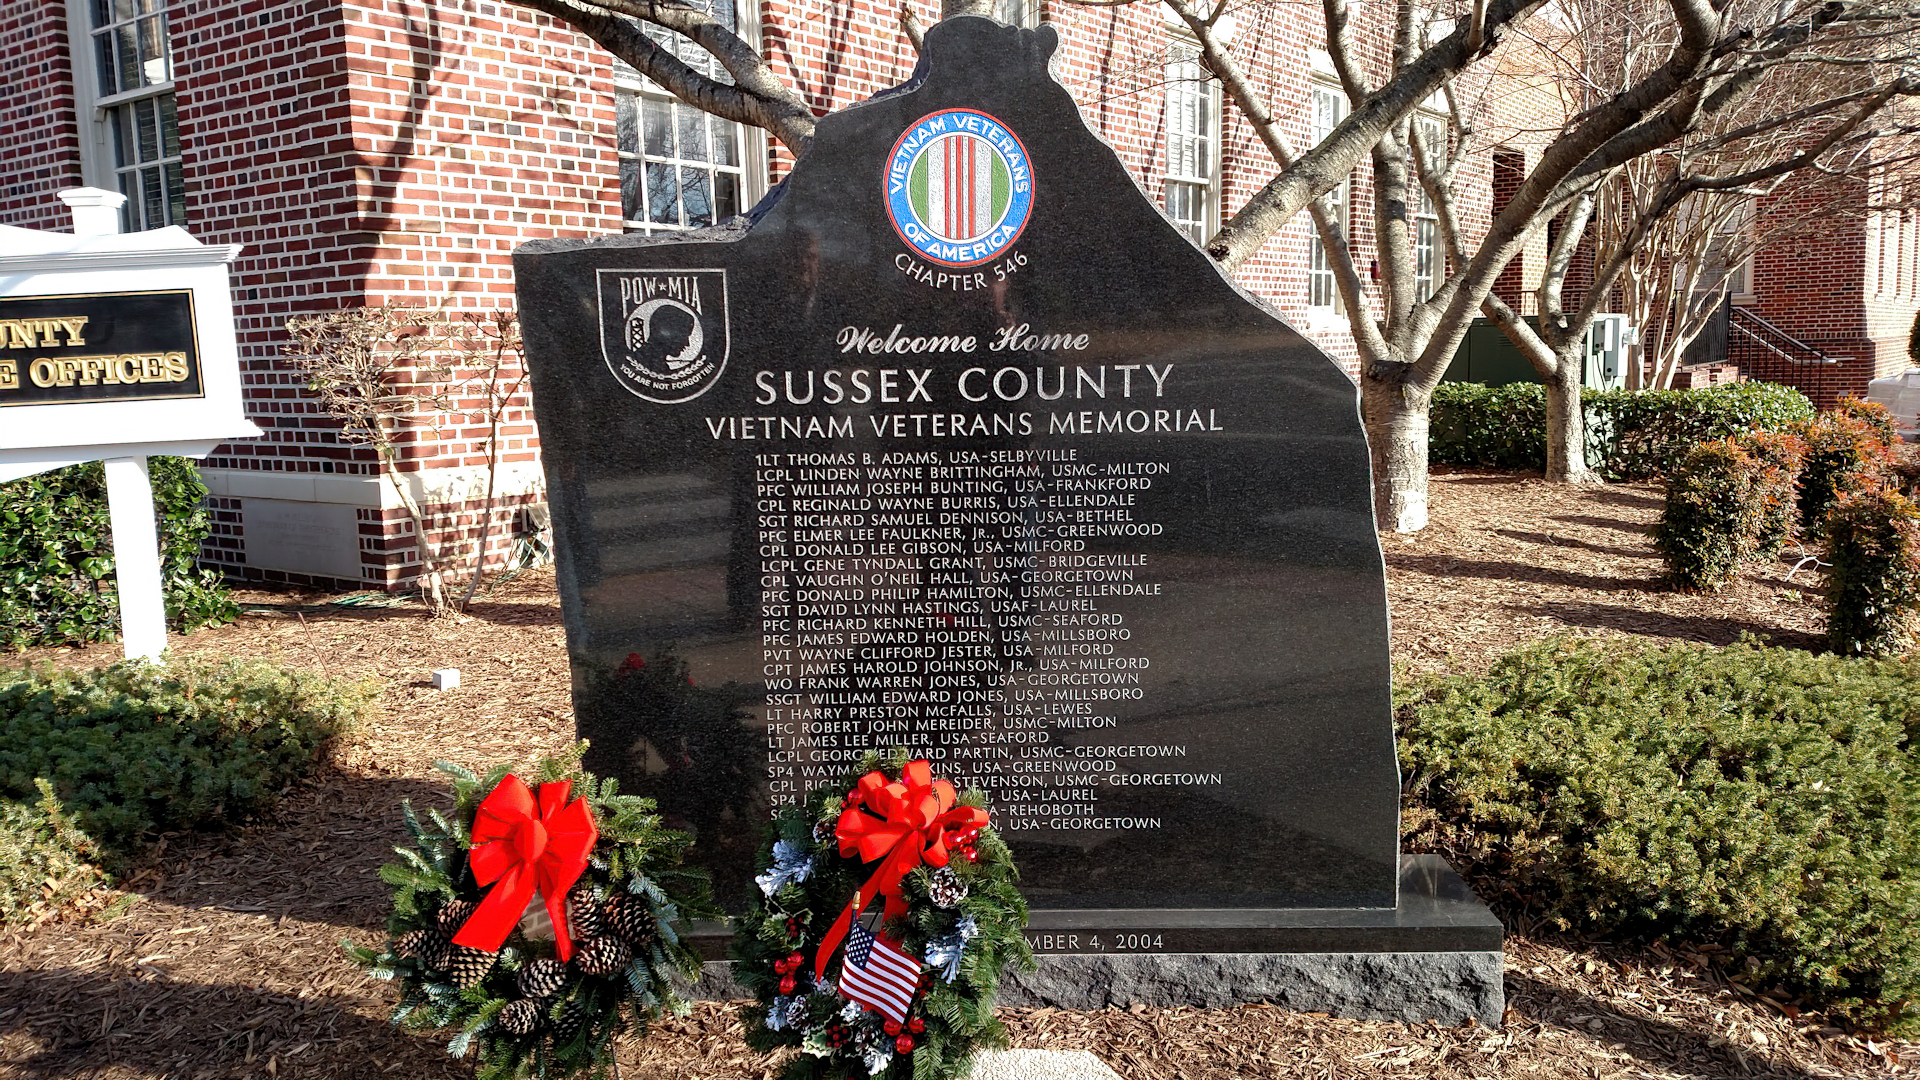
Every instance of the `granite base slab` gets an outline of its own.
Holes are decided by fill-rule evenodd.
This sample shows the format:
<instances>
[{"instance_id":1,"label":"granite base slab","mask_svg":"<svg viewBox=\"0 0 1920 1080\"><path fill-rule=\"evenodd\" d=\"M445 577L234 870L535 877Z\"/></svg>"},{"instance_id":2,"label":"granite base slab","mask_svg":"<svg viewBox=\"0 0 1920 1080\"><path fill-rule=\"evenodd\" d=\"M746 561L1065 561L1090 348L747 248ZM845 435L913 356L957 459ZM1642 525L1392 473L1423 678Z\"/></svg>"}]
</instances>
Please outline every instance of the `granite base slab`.
<instances>
[{"instance_id":1,"label":"granite base slab","mask_svg":"<svg viewBox=\"0 0 1920 1080\"><path fill-rule=\"evenodd\" d=\"M1255 1001L1352 1018L1499 1026L1504 1010L1502 926L1438 855L1403 855L1398 906L1384 909L1034 910L1026 933L1040 968L1002 981L999 1002L1012 1007L1048 1006L1081 1010L1135 1005L1222 1008ZM709 962L692 993L707 1000L746 997L723 962ZM695 933L707 956L718 957L723 940Z\"/></svg>"}]
</instances>

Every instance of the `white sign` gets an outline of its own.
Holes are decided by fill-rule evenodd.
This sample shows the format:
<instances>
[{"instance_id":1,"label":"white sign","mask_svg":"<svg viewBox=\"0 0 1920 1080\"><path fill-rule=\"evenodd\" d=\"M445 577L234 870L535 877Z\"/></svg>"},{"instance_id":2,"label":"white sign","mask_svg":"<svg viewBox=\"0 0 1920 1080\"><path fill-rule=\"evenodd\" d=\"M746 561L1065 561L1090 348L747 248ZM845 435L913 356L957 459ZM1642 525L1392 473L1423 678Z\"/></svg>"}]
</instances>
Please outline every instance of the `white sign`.
<instances>
[{"instance_id":1,"label":"white sign","mask_svg":"<svg viewBox=\"0 0 1920 1080\"><path fill-rule=\"evenodd\" d=\"M202 458L218 445L262 434L243 414L228 269L240 245L204 245L179 227L122 235L117 232L122 194L81 187L58 193L73 211L74 232L60 233L0 226L0 482L91 460L105 461L126 656L158 659L166 643L158 554L146 458L157 454Z\"/></svg>"}]
</instances>

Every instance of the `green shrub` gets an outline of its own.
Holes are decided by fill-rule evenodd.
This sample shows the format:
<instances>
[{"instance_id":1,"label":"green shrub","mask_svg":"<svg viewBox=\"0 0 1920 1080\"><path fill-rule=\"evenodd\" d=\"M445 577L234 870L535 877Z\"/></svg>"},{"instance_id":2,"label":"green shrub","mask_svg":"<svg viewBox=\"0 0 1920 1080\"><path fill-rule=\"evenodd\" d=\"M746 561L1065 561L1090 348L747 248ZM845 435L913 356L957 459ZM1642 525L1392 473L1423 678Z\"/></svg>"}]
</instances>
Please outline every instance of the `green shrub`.
<instances>
[{"instance_id":1,"label":"green shrub","mask_svg":"<svg viewBox=\"0 0 1920 1080\"><path fill-rule=\"evenodd\" d=\"M1546 417L1543 385L1535 383L1514 383L1495 388L1469 383L1443 382L1435 390L1432 401L1429 460L1434 464L1504 468L1544 469Z\"/></svg>"},{"instance_id":2,"label":"green shrub","mask_svg":"<svg viewBox=\"0 0 1920 1080\"><path fill-rule=\"evenodd\" d=\"M1722 587L1736 578L1741 562L1753 556L1763 521L1764 508L1757 487L1761 464L1734 439L1699 443L1684 457L1668 483L1662 514L1653 531L1654 545L1662 554L1670 575L1682 587L1712 591Z\"/></svg>"},{"instance_id":3,"label":"green shrub","mask_svg":"<svg viewBox=\"0 0 1920 1080\"><path fill-rule=\"evenodd\" d=\"M118 632L119 615L103 463L95 461L0 484L0 649L53 644L82 644L114 638ZM169 624L181 630L232 619L238 612L215 571L198 569L196 560L210 524L203 503L207 492L190 462L179 457L149 458L158 525L164 600Z\"/></svg>"},{"instance_id":4,"label":"green shrub","mask_svg":"<svg viewBox=\"0 0 1920 1080\"><path fill-rule=\"evenodd\" d=\"M1825 522L1827 552L1831 565L1827 572L1827 611L1830 648L1840 654L1898 655L1912 644L1912 628L1920 603L1920 507L1899 494L1878 490L1842 495L1829 512Z\"/></svg>"},{"instance_id":5,"label":"green shrub","mask_svg":"<svg viewBox=\"0 0 1920 1080\"><path fill-rule=\"evenodd\" d=\"M1797 516L1797 478L1806 453L1805 443L1791 433L1755 429L1734 439L1755 461L1754 495L1759 507L1758 529L1754 538L1752 555L1769 559L1777 554L1794 535Z\"/></svg>"},{"instance_id":6,"label":"green shrub","mask_svg":"<svg viewBox=\"0 0 1920 1080\"><path fill-rule=\"evenodd\" d=\"M1667 475L1693 445L1754 430L1780 431L1814 416L1812 404L1800 392L1771 383L1724 384L1702 390L1598 391L1583 394L1589 464L1614 481ZM1434 464L1473 465L1501 468L1544 468L1546 429L1544 387L1530 382L1494 388L1465 383L1443 383L1434 391L1429 460Z\"/></svg>"},{"instance_id":7,"label":"green shrub","mask_svg":"<svg viewBox=\"0 0 1920 1080\"><path fill-rule=\"evenodd\" d=\"M253 661L179 659L164 667L127 662L86 673L41 666L0 675L0 798L31 799L37 795L36 780L46 779L77 825L114 854L131 854L151 831L209 827L242 820L264 808L280 788L313 765L333 738L358 719L373 697L370 686L338 682Z\"/></svg>"},{"instance_id":8,"label":"green shrub","mask_svg":"<svg viewBox=\"0 0 1920 1080\"><path fill-rule=\"evenodd\" d=\"M1612 428L1612 440L1592 464L1612 480L1637 480L1667 475L1693 445L1757 430L1784 431L1816 414L1810 401L1796 389L1764 382L1727 383L1698 390L1606 391L1587 395L1588 411L1605 418Z\"/></svg>"},{"instance_id":9,"label":"green shrub","mask_svg":"<svg viewBox=\"0 0 1920 1080\"><path fill-rule=\"evenodd\" d=\"M1868 491L1884 486L1891 479L1894 457L1890 441L1879 426L1846 410L1828 411L1797 427L1796 432L1807 447L1799 475L1797 503L1801 535L1816 539L1821 534L1827 513L1841 494Z\"/></svg>"},{"instance_id":10,"label":"green shrub","mask_svg":"<svg viewBox=\"0 0 1920 1080\"><path fill-rule=\"evenodd\" d=\"M107 881L105 875L88 860L100 857L95 843L73 824L52 793L51 786L41 780L39 801L32 803L0 800L0 924L20 921L50 907L56 907Z\"/></svg>"},{"instance_id":11,"label":"green shrub","mask_svg":"<svg viewBox=\"0 0 1920 1080\"><path fill-rule=\"evenodd\" d=\"M1632 937L1675 935L1727 944L1753 957L1760 976L1862 1020L1910 1031L1920 1027L1920 791L1911 745L1920 721L1920 667L1908 663L1821 656L1746 642L1723 649L1610 641L1549 642L1503 657L1485 676L1436 678L1402 698L1400 747L1410 793L1406 821L1412 845L1455 856L1506 903L1545 912L1565 926Z\"/></svg>"}]
</instances>

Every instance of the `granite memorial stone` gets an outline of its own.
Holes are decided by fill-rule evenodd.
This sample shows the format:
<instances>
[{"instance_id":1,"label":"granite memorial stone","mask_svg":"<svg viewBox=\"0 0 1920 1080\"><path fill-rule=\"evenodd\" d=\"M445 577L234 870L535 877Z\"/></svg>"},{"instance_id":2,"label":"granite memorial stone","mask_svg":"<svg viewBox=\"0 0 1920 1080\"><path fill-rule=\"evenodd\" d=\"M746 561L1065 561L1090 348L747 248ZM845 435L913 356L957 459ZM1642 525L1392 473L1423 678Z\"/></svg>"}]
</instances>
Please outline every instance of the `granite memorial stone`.
<instances>
[{"instance_id":1,"label":"granite memorial stone","mask_svg":"<svg viewBox=\"0 0 1920 1080\"><path fill-rule=\"evenodd\" d=\"M909 84L820 121L816 143L747 221L673 237L534 242L517 253L518 289L548 475L579 730L593 745L589 761L693 831L724 902L745 896L767 811L854 767L867 748L904 747L985 792L1022 869L1037 951L1121 960L1124 954L1498 950L1492 920L1407 909L1399 851L1384 582L1354 385L1331 359L1234 285L1157 209L1047 71L1055 35L964 17L935 26Z\"/></svg>"}]
</instances>

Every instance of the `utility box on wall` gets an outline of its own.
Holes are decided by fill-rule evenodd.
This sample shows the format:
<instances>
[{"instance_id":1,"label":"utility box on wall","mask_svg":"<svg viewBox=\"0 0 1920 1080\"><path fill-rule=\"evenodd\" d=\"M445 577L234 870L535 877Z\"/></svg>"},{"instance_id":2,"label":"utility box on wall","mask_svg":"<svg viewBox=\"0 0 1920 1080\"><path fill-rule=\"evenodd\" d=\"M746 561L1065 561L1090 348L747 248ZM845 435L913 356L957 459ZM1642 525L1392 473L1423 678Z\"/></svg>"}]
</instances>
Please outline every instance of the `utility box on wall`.
<instances>
[{"instance_id":1,"label":"utility box on wall","mask_svg":"<svg viewBox=\"0 0 1920 1080\"><path fill-rule=\"evenodd\" d=\"M1445 381L1470 382L1495 387L1520 382L1542 382L1539 374L1496 324L1488 318L1477 318L1471 325L1444 377ZM1624 386L1625 348L1630 339L1630 328L1625 315L1608 313L1596 316L1587 333L1586 364L1582 387L1590 390L1617 389ZM1527 317L1526 323L1537 328L1537 317Z\"/></svg>"}]
</instances>

